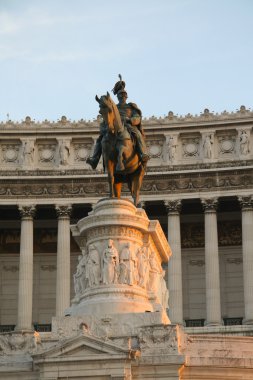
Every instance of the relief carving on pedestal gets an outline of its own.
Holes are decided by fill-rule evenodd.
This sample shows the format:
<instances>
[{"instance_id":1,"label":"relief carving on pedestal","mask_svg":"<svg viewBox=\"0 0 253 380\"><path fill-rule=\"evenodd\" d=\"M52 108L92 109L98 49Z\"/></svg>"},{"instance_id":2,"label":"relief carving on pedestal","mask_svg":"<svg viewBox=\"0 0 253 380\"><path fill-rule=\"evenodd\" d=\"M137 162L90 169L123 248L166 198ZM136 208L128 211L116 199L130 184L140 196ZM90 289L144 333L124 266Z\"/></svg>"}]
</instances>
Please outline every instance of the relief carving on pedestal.
<instances>
[{"instance_id":1,"label":"relief carving on pedestal","mask_svg":"<svg viewBox=\"0 0 253 380\"><path fill-rule=\"evenodd\" d=\"M144 245L136 250L129 241L124 244L119 251L116 247L113 240L109 239L105 247L100 253L95 244L90 244L88 248L83 249L82 254L78 256L78 262L76 272L73 277L74 281L75 297L73 301L77 303L86 289L101 285L119 284L123 284L131 286L138 286L156 294L160 302L164 308L168 308L168 291L164 277L165 273L157 259L155 252L152 251L148 243Z\"/></svg>"}]
</instances>

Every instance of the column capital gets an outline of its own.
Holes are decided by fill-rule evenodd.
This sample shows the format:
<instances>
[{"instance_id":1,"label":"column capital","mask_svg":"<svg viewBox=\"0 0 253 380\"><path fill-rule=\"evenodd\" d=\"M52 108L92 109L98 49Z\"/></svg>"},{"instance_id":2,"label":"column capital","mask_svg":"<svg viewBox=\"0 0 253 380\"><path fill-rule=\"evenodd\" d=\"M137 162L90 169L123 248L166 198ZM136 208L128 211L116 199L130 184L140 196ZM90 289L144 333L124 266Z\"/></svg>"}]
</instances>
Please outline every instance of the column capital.
<instances>
[{"instance_id":1,"label":"column capital","mask_svg":"<svg viewBox=\"0 0 253 380\"><path fill-rule=\"evenodd\" d=\"M19 211L21 215L22 220L24 218L33 218L35 214L36 210L36 205L19 205Z\"/></svg>"},{"instance_id":2,"label":"column capital","mask_svg":"<svg viewBox=\"0 0 253 380\"><path fill-rule=\"evenodd\" d=\"M168 213L180 213L181 209L181 200L166 200L165 199L164 204L166 208Z\"/></svg>"},{"instance_id":3,"label":"column capital","mask_svg":"<svg viewBox=\"0 0 253 380\"><path fill-rule=\"evenodd\" d=\"M238 200L240 204L242 210L252 210L253 208L253 195L248 195L250 196L238 196Z\"/></svg>"},{"instance_id":4,"label":"column capital","mask_svg":"<svg viewBox=\"0 0 253 380\"><path fill-rule=\"evenodd\" d=\"M55 207L58 218L65 217L70 217L70 216L72 209L72 205L68 204L69 205L55 205Z\"/></svg>"},{"instance_id":5,"label":"column capital","mask_svg":"<svg viewBox=\"0 0 253 380\"><path fill-rule=\"evenodd\" d=\"M201 203L204 210L204 212L213 212L217 210L218 204L218 197L214 197L214 198L205 199L201 199Z\"/></svg>"}]
</instances>

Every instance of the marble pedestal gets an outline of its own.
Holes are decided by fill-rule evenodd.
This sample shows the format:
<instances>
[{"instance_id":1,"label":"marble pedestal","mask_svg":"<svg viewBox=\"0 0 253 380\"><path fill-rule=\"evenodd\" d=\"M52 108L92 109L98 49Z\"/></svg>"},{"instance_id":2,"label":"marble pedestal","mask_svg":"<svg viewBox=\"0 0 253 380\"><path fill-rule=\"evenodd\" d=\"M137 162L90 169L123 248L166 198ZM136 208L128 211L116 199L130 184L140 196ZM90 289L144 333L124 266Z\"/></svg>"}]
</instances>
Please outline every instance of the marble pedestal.
<instances>
[{"instance_id":1,"label":"marble pedestal","mask_svg":"<svg viewBox=\"0 0 253 380\"><path fill-rule=\"evenodd\" d=\"M70 308L65 311L65 315L75 316L89 314L100 316L109 314L159 312L163 313L163 320L169 323L166 311L168 304L168 292L161 262L167 263L172 252L158 221L150 221L143 209L137 209L128 199L105 199L98 202L90 214L71 227L72 234L82 250L82 256L80 256L76 274L74 276L76 295Z\"/></svg>"}]
</instances>

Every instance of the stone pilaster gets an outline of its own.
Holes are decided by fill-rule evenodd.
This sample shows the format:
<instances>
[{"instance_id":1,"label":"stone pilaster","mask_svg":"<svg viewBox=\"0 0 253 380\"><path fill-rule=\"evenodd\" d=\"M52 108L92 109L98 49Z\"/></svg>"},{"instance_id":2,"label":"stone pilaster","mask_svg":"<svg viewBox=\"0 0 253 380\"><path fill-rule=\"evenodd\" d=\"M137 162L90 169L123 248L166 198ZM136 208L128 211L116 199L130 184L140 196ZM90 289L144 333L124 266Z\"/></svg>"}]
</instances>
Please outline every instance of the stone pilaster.
<instances>
[{"instance_id":1,"label":"stone pilaster","mask_svg":"<svg viewBox=\"0 0 253 380\"><path fill-rule=\"evenodd\" d=\"M16 329L17 331L26 330L32 330L32 308L33 286L33 218L36 210L34 205L30 206L20 206L19 209L21 216L21 225L20 248L19 278L18 297L18 315Z\"/></svg>"},{"instance_id":2,"label":"stone pilaster","mask_svg":"<svg viewBox=\"0 0 253 380\"><path fill-rule=\"evenodd\" d=\"M58 218L58 227L57 250L57 267L56 290L56 316L64 316L64 310L68 308L70 303L70 214L72 209L71 205L55 205Z\"/></svg>"},{"instance_id":3,"label":"stone pilaster","mask_svg":"<svg viewBox=\"0 0 253 380\"><path fill-rule=\"evenodd\" d=\"M243 270L244 292L244 301L245 313L244 324L253 324L253 268L253 257L252 253L253 241L253 196L243 196L238 198L241 206L242 212L242 240L243 262Z\"/></svg>"},{"instance_id":4,"label":"stone pilaster","mask_svg":"<svg viewBox=\"0 0 253 380\"><path fill-rule=\"evenodd\" d=\"M181 247L180 220L181 200L176 200L170 201L166 200L164 203L166 207L168 214L168 240L172 251L172 255L168 264L168 278L169 300L169 316L172 323L179 324L183 324L183 307L182 284L182 270Z\"/></svg>"},{"instance_id":5,"label":"stone pilaster","mask_svg":"<svg viewBox=\"0 0 253 380\"><path fill-rule=\"evenodd\" d=\"M218 239L217 219L217 215L216 211L218 203L218 198L214 198L210 199L202 199L201 201L204 209L205 217L205 268L206 290L206 325L221 325L221 315L220 292L220 285L219 262Z\"/></svg>"}]
</instances>

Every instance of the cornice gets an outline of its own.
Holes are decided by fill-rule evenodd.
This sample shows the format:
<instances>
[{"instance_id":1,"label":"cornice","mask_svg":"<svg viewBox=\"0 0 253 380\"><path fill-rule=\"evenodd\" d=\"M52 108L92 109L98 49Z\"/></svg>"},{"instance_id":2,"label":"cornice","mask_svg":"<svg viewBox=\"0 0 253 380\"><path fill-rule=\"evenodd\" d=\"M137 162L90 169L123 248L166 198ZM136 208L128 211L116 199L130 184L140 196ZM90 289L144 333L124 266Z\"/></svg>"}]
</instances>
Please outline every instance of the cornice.
<instances>
[{"instance_id":1,"label":"cornice","mask_svg":"<svg viewBox=\"0 0 253 380\"><path fill-rule=\"evenodd\" d=\"M179 127L184 127L205 126L209 127L214 124L217 126L219 124L233 124L238 123L253 122L253 111L249 108L248 110L245 106L241 106L240 109L233 112L224 111L220 113L211 112L206 108L202 113L193 115L189 113L186 115L180 115L174 114L171 110L165 117L157 117L153 116L148 118L143 117L143 126L149 130L149 127L153 128L159 126L163 129L167 127L169 128L173 128L173 126ZM72 121L63 116L58 121L47 121L49 120L40 121L32 120L30 116L26 116L25 120L17 121L9 120L5 122L1 120L0 125L0 130L11 133L12 134L21 132L26 134L35 131L38 133L52 132L57 133L69 132L74 133L79 132L88 134L99 132L99 119L87 120L81 119L77 121Z\"/></svg>"}]
</instances>

